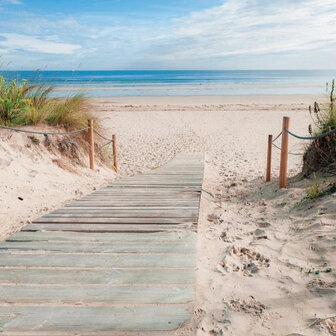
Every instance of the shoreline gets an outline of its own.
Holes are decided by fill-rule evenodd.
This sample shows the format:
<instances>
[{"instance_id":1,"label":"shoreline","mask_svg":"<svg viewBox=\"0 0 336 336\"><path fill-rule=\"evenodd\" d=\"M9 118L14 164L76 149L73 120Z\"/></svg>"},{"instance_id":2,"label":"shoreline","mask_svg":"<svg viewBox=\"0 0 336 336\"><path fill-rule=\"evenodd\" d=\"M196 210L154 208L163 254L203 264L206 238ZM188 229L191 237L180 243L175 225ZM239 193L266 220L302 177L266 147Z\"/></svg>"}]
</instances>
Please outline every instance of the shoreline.
<instances>
[{"instance_id":1,"label":"shoreline","mask_svg":"<svg viewBox=\"0 0 336 336\"><path fill-rule=\"evenodd\" d=\"M327 99L327 95L321 94L281 94L277 95L271 94L259 94L261 95L252 94L250 95L227 95L199 96L201 95L189 96L120 96L98 97L88 97L91 101L98 103L103 103L107 100L109 104L114 103L118 103L116 104L131 102L139 104L143 104L145 103L151 105L160 103L161 104L173 103L178 104L210 104L208 103L217 104L257 104L255 103L262 104L313 104L314 101L319 101Z\"/></svg>"}]
</instances>

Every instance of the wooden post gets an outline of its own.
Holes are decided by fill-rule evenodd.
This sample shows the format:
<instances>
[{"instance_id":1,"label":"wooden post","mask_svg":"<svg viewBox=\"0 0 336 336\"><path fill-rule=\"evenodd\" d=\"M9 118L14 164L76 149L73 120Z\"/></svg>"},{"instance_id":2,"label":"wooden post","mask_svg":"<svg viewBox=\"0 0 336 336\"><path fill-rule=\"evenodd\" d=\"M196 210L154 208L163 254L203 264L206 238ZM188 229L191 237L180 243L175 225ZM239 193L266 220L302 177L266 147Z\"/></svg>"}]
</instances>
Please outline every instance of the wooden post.
<instances>
[{"instance_id":1,"label":"wooden post","mask_svg":"<svg viewBox=\"0 0 336 336\"><path fill-rule=\"evenodd\" d=\"M287 186L287 176L288 156L288 133L284 130L286 129L284 128L289 129L290 118L288 117L283 117L282 139L281 146L280 170L279 183L279 188L286 188Z\"/></svg>"},{"instance_id":2,"label":"wooden post","mask_svg":"<svg viewBox=\"0 0 336 336\"><path fill-rule=\"evenodd\" d=\"M113 152L113 164L115 172L118 172L117 158L116 141L116 135L114 135L116 134L112 135L112 138L113 142L112 140Z\"/></svg>"},{"instance_id":3,"label":"wooden post","mask_svg":"<svg viewBox=\"0 0 336 336\"><path fill-rule=\"evenodd\" d=\"M89 151L89 157L90 169L93 170L94 170L94 131L93 120L91 119L89 120L88 121L88 128L89 126L88 133Z\"/></svg>"},{"instance_id":4,"label":"wooden post","mask_svg":"<svg viewBox=\"0 0 336 336\"><path fill-rule=\"evenodd\" d=\"M272 181L271 180L271 173L272 155L272 145L273 137L272 135L268 135L268 144L267 161L267 165L266 178L266 182Z\"/></svg>"}]
</instances>

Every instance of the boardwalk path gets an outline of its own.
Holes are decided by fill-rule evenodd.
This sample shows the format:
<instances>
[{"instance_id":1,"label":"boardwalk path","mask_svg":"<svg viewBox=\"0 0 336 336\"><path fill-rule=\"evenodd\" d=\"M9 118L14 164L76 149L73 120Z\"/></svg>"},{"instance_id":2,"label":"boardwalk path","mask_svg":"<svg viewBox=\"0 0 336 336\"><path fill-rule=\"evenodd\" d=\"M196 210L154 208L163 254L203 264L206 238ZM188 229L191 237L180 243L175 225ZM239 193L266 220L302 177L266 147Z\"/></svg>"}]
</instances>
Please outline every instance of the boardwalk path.
<instances>
[{"instance_id":1,"label":"boardwalk path","mask_svg":"<svg viewBox=\"0 0 336 336\"><path fill-rule=\"evenodd\" d=\"M0 245L0 335L56 335L168 335L191 317L190 306L194 298L195 245L200 196L203 174L203 156L199 154L179 154L165 166L132 178L124 179L40 218Z\"/></svg>"}]
</instances>

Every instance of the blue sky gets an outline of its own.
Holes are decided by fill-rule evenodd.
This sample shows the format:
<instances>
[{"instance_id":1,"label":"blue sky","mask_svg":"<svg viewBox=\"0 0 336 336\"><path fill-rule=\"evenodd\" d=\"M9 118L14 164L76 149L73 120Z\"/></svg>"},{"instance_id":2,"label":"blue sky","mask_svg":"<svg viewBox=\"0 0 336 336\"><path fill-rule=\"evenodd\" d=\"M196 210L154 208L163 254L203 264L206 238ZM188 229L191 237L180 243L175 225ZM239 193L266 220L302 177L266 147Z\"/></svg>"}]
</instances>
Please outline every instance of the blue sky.
<instances>
[{"instance_id":1,"label":"blue sky","mask_svg":"<svg viewBox=\"0 0 336 336\"><path fill-rule=\"evenodd\" d=\"M74 69L253 69L323 69L336 68L336 11L335 0L141 0L4 0L0 0L0 63L2 69L47 69L51 70Z\"/></svg>"}]
</instances>

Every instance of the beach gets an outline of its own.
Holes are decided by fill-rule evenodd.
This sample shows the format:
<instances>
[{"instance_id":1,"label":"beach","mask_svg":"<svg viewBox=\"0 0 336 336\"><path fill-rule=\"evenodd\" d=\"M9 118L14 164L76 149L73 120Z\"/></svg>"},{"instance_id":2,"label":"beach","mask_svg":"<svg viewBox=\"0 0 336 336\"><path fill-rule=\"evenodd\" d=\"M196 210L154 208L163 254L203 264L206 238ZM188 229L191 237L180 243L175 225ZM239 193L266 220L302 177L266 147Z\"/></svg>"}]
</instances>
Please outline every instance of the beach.
<instances>
[{"instance_id":1,"label":"beach","mask_svg":"<svg viewBox=\"0 0 336 336\"><path fill-rule=\"evenodd\" d=\"M0 0L0 336L271 336L336 336L336 67L336 1L176 0L50 1Z\"/></svg>"},{"instance_id":2,"label":"beach","mask_svg":"<svg viewBox=\"0 0 336 336\"><path fill-rule=\"evenodd\" d=\"M204 152L206 165L198 231L198 249L196 275L196 297L193 321L177 332L182 335L325 335L332 335L335 325L334 317L335 272L321 273L335 264L334 224L335 218L335 195L319 201L295 206L306 194L307 182L293 181L288 190L278 190L277 181L279 170L279 151L273 147L272 182L265 183L267 140L269 134L277 135L281 131L283 115L291 117L290 129L299 134L308 134L308 126L311 122L308 107L316 100L325 98L309 95L258 96L132 97L96 98L91 100L91 108L101 124L105 137L117 136L119 176L101 166L93 173L84 167L69 170L54 164L47 151L37 154L40 150L27 146L27 135L2 133L1 166L4 172L1 176L1 204L6 206L6 215L2 214L2 238L20 228L27 222L122 176L131 176L161 166L180 152ZM289 176L294 176L300 172L302 156L293 154L289 159ZM290 151L303 154L305 144L290 137ZM18 161L18 146L25 148ZM321 274L309 274L308 270L320 270Z\"/></svg>"},{"instance_id":3,"label":"beach","mask_svg":"<svg viewBox=\"0 0 336 336\"><path fill-rule=\"evenodd\" d=\"M251 179L264 176L266 164L267 140L268 134L276 135L281 131L283 115L291 117L291 128L300 134L307 134L310 121L308 106L313 103L317 96L276 96L238 96L220 97L216 96L194 97L130 97L101 98L92 100L92 107L101 121L105 134L116 134L120 151L119 158L120 174L125 175L132 175L163 164L178 152L185 151L200 151L207 153L207 163L218 169L222 178L232 178ZM297 171L301 161L299 157L290 157L289 169L293 172ZM279 164L279 152L274 148L273 169L274 174L278 174ZM302 146L296 141L291 139L290 146L295 146L296 151L302 151Z\"/></svg>"}]
</instances>

